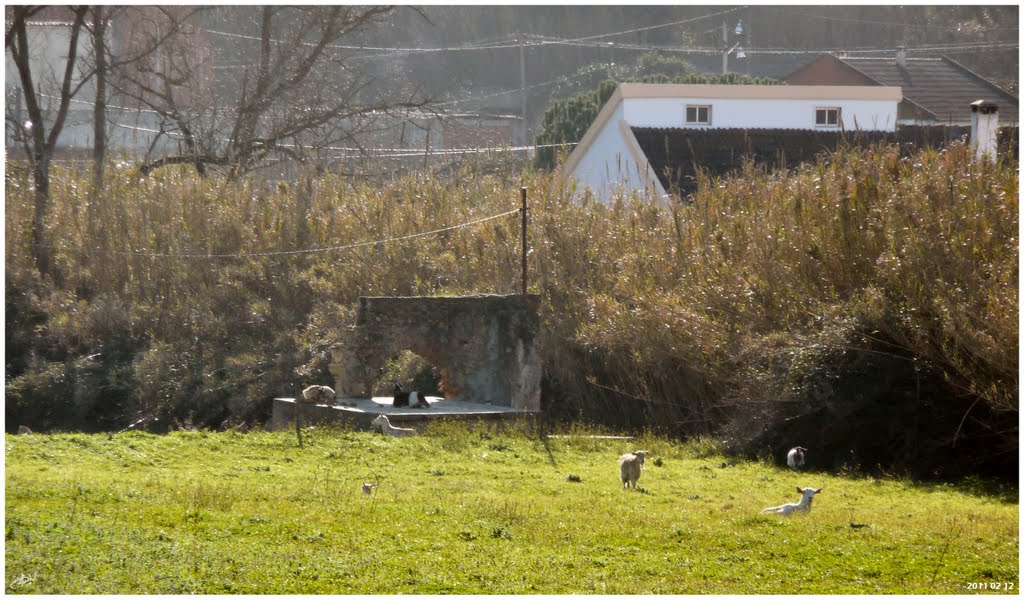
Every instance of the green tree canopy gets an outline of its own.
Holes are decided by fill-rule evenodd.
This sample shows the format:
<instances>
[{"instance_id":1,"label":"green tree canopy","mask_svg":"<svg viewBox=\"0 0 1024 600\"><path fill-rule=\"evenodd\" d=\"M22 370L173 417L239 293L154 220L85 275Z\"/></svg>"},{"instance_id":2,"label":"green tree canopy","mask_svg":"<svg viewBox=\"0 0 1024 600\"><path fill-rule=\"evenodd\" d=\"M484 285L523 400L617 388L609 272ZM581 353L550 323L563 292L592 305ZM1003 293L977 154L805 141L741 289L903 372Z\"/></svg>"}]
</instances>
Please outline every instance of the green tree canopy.
<instances>
[{"instance_id":1,"label":"green tree canopy","mask_svg":"<svg viewBox=\"0 0 1024 600\"><path fill-rule=\"evenodd\" d=\"M592 82L599 76L599 83L570 96L566 93L571 87L560 91L568 98L554 102L544 114L540 133L534 138L538 147L534 161L535 168L552 169L556 166L558 153L571 150L571 145L579 142L619 83L727 84L731 85L760 84L768 85L779 84L777 80L732 73L714 75L696 72L690 64L678 59L652 54L644 54L632 66L609 63L592 65L579 70L573 81Z\"/></svg>"}]
</instances>

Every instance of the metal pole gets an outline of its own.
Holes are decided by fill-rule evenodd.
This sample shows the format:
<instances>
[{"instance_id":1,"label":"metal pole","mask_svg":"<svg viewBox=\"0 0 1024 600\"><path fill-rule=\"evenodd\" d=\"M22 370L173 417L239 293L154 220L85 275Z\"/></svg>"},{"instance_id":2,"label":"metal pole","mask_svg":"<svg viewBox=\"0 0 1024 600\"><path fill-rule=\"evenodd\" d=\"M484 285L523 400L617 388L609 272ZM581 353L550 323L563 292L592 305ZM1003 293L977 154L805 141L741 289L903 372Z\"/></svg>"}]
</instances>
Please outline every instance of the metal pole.
<instances>
[{"instance_id":1,"label":"metal pole","mask_svg":"<svg viewBox=\"0 0 1024 600\"><path fill-rule=\"evenodd\" d=\"M752 30L753 16L752 18L753 7L749 7L747 12L746 25L746 47L748 52L746 59L746 74L751 76L752 68L752 54L749 53L752 49Z\"/></svg>"},{"instance_id":2,"label":"metal pole","mask_svg":"<svg viewBox=\"0 0 1024 600\"><path fill-rule=\"evenodd\" d=\"M527 296L527 189L524 185L521 189L521 194L522 206L521 210L522 216L522 294Z\"/></svg>"}]
</instances>

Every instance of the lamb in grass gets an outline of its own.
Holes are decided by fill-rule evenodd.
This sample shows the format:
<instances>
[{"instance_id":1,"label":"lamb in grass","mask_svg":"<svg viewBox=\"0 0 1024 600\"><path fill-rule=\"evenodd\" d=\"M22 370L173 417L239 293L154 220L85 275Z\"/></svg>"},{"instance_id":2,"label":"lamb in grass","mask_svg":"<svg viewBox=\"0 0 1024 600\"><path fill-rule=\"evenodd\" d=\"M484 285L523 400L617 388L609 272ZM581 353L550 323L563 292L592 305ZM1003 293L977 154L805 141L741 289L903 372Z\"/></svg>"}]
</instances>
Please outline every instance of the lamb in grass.
<instances>
[{"instance_id":1,"label":"lamb in grass","mask_svg":"<svg viewBox=\"0 0 1024 600\"><path fill-rule=\"evenodd\" d=\"M790 449L787 455L787 462L788 466L798 472L805 464L805 455L807 449L799 446L793 447L795 448Z\"/></svg>"},{"instance_id":2,"label":"lamb in grass","mask_svg":"<svg viewBox=\"0 0 1024 600\"><path fill-rule=\"evenodd\" d=\"M799 503L789 503L774 507L767 508L761 511L764 514L772 513L787 516L798 510L809 513L815 495L821 492L823 488L814 489L812 488L801 488L797 486L797 492L802 495Z\"/></svg>"},{"instance_id":3,"label":"lamb in grass","mask_svg":"<svg viewBox=\"0 0 1024 600\"><path fill-rule=\"evenodd\" d=\"M405 437L415 435L416 431L412 429L396 427L392 426L388 418L384 415L378 415L372 422L373 430L396 437Z\"/></svg>"},{"instance_id":4,"label":"lamb in grass","mask_svg":"<svg viewBox=\"0 0 1024 600\"><path fill-rule=\"evenodd\" d=\"M628 489L631 484L635 490L643 467L644 461L649 452L641 450L622 455L619 460L621 481L624 488Z\"/></svg>"},{"instance_id":5,"label":"lamb in grass","mask_svg":"<svg viewBox=\"0 0 1024 600\"><path fill-rule=\"evenodd\" d=\"M307 404L320 404L333 405L336 399L336 392L331 388L327 386L317 385L312 385L303 390L301 397L296 400L300 403Z\"/></svg>"}]
</instances>

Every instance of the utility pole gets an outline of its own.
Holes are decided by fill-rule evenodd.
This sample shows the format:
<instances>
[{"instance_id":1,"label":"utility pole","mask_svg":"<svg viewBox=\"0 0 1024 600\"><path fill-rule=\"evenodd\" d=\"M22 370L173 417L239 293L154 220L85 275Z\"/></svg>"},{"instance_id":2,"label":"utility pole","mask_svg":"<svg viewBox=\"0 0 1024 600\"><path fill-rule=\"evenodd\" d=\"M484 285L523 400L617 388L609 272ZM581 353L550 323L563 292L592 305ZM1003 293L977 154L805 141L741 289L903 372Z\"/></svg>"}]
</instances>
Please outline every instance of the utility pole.
<instances>
[{"instance_id":1,"label":"utility pole","mask_svg":"<svg viewBox=\"0 0 1024 600\"><path fill-rule=\"evenodd\" d=\"M752 27L753 19L752 14L754 7L752 6L748 8L746 22L746 48L748 52L752 49ZM752 62L752 55L748 54L746 58L746 74L751 76Z\"/></svg>"},{"instance_id":2,"label":"utility pole","mask_svg":"<svg viewBox=\"0 0 1024 600\"><path fill-rule=\"evenodd\" d=\"M727 31L727 24L725 20L723 20L722 27L722 46L723 50L722 59L722 74L725 75L728 70L728 55L729 51Z\"/></svg>"},{"instance_id":3,"label":"utility pole","mask_svg":"<svg viewBox=\"0 0 1024 600\"><path fill-rule=\"evenodd\" d=\"M737 42L730 47L728 39L728 29L726 21L723 20L722 27L722 48L723 52L722 57L722 74L725 75L728 71L728 54L740 47L742 40L738 39ZM737 38L742 34L741 26L743 21L737 24L736 34ZM744 57L742 49L741 48L738 58L742 58Z\"/></svg>"}]
</instances>

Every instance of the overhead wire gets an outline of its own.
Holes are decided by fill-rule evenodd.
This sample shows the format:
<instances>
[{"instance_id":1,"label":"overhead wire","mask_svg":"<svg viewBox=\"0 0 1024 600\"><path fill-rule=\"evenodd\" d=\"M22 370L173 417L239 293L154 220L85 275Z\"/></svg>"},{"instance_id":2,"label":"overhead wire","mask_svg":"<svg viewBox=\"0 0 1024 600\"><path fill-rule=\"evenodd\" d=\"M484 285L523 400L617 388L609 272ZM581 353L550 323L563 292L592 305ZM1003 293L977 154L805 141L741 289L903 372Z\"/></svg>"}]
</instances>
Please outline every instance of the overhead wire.
<instances>
[{"instance_id":1,"label":"overhead wire","mask_svg":"<svg viewBox=\"0 0 1024 600\"><path fill-rule=\"evenodd\" d=\"M517 208L512 210L467 222L423 232L381 239L349 244L284 251L277 251L246 253L174 253L86 250L91 254L97 254L162 258L213 259L231 259L298 255L330 252L381 245L425 237L476 225L516 214L520 214L522 209Z\"/></svg>"},{"instance_id":2,"label":"overhead wire","mask_svg":"<svg viewBox=\"0 0 1024 600\"><path fill-rule=\"evenodd\" d=\"M573 38L573 41L587 41L600 38L616 36L668 27L676 26L716 17L731 13L748 8L747 6L740 6L713 13L662 24L625 30L614 32Z\"/></svg>"}]
</instances>

